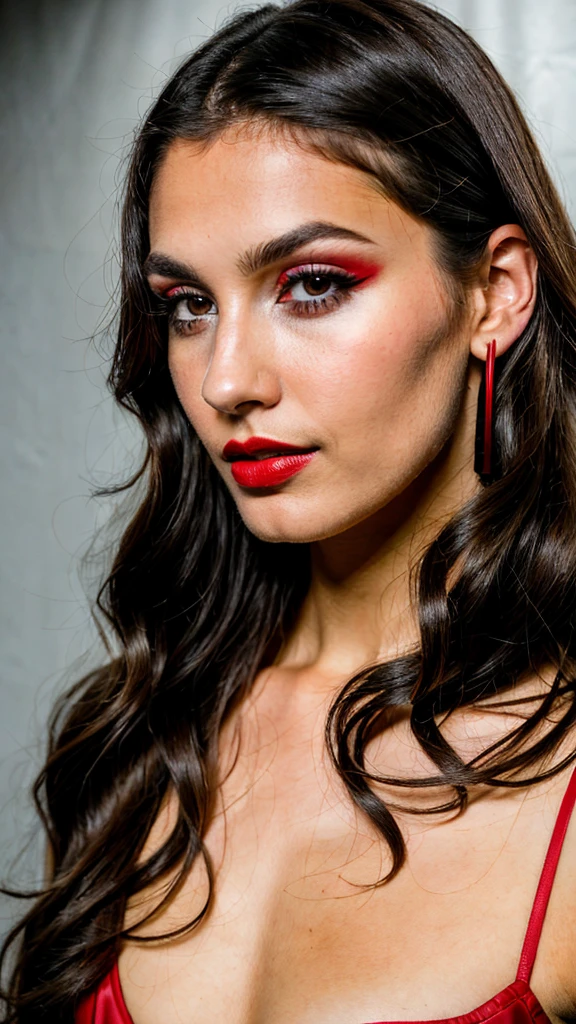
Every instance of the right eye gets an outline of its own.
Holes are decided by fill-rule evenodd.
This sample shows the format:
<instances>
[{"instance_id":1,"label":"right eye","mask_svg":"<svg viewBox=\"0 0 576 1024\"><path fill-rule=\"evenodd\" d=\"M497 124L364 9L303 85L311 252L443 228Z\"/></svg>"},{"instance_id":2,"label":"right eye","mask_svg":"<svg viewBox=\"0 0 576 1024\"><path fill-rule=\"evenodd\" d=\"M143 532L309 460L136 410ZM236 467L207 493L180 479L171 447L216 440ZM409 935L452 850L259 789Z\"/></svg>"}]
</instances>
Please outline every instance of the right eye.
<instances>
[{"instance_id":1,"label":"right eye","mask_svg":"<svg viewBox=\"0 0 576 1024\"><path fill-rule=\"evenodd\" d=\"M206 321L207 317L216 315L214 303L204 295L197 293L178 289L174 289L165 299L170 327L176 334L186 336L194 333L199 325Z\"/></svg>"}]
</instances>

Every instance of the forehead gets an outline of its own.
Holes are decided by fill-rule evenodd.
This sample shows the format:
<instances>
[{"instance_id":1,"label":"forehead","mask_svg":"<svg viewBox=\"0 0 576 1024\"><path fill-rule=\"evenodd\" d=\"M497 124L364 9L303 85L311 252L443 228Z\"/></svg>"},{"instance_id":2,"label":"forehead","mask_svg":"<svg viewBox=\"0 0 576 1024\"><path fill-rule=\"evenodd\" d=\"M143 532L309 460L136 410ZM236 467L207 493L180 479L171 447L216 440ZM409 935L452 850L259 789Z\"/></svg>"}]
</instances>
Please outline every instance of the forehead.
<instances>
[{"instance_id":1,"label":"forehead","mask_svg":"<svg viewBox=\"0 0 576 1024\"><path fill-rule=\"evenodd\" d=\"M371 176L360 170L328 158L292 138L285 132L243 126L230 128L208 145L190 140L177 140L169 146L157 171L150 196L150 239L152 248L179 250L192 238L209 239L213 247L219 243L247 245L289 230L302 222L322 220L368 234L378 244L385 236L393 243L426 249L428 229L420 222L384 196Z\"/></svg>"}]
</instances>

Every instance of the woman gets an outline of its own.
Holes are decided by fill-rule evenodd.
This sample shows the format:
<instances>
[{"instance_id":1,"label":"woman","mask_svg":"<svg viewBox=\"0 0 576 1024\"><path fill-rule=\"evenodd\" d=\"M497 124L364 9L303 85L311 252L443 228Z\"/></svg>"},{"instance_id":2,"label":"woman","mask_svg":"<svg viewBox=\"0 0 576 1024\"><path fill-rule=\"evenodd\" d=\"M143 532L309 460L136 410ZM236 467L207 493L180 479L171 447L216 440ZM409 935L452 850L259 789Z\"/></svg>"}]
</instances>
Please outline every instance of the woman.
<instances>
[{"instance_id":1,"label":"woman","mask_svg":"<svg viewBox=\"0 0 576 1024\"><path fill-rule=\"evenodd\" d=\"M287 1024L439 1019L558 1022L576 1016L575 760L576 270L573 232L512 94L479 47L449 20L412 0L300 0L237 15L192 55L167 84L136 138L124 199L121 319L111 381L118 402L138 417L148 442L144 464L129 485L143 488L99 602L113 634L108 665L81 681L61 703L38 793L53 860L50 880L9 942L21 940L10 991L12 1021Z\"/></svg>"}]
</instances>

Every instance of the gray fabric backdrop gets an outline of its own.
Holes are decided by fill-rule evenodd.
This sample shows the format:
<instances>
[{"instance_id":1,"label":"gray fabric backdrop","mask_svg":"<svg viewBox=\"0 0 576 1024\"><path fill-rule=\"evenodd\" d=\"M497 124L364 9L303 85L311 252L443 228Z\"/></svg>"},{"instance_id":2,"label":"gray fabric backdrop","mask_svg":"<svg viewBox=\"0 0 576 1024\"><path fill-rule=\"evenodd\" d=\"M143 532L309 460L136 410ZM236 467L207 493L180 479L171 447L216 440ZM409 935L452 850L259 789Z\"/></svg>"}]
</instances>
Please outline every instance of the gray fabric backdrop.
<instances>
[{"instance_id":1,"label":"gray fabric backdrop","mask_svg":"<svg viewBox=\"0 0 576 1024\"><path fill-rule=\"evenodd\" d=\"M47 714L56 690L79 672L74 661L95 642L77 567L96 525L107 517L107 503L89 501L90 490L126 468L138 443L132 430L113 409L103 386L106 365L104 347L86 342L106 310L116 277L114 243L116 190L131 131L172 68L239 5L205 0L23 0L4 6L0 13L0 114L2 125L3 210L0 285L3 291L0 404L2 478L1 545L0 863L2 875L20 882L38 871L40 843L33 839L25 856L18 856L24 840L35 831L26 790L41 760ZM576 212L576 3L568 0L447 0L441 8L472 32L515 87L572 215Z\"/></svg>"}]
</instances>

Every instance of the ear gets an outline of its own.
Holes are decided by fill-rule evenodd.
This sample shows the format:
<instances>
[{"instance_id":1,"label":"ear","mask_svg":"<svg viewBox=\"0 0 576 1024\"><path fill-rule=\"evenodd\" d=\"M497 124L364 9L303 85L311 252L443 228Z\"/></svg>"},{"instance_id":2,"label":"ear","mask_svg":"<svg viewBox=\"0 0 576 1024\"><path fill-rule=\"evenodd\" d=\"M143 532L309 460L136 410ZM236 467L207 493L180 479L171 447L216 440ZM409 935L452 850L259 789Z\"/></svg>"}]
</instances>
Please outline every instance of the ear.
<instances>
[{"instance_id":1,"label":"ear","mask_svg":"<svg viewBox=\"0 0 576 1024\"><path fill-rule=\"evenodd\" d=\"M470 344L472 354L485 362L488 343L496 339L496 356L503 354L521 334L527 325L534 310L537 291L537 259L522 228L514 223L498 227L491 235L487 244L485 258L480 269L480 279L475 289L476 312L473 319L473 327Z\"/></svg>"}]
</instances>

